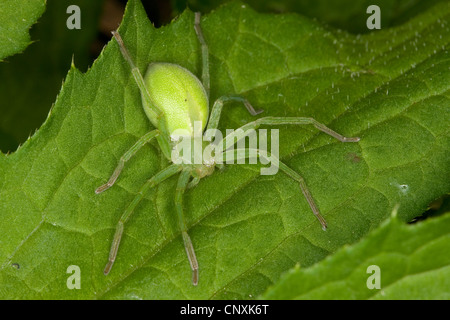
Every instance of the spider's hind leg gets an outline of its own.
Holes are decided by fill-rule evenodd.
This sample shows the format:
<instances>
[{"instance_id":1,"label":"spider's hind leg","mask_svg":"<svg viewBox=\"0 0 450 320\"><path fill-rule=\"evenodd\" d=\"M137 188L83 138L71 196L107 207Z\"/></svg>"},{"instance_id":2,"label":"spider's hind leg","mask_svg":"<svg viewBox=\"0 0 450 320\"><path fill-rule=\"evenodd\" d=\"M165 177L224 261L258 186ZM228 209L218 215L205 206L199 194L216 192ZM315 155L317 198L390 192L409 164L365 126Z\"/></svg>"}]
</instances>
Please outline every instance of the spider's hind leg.
<instances>
[{"instance_id":1,"label":"spider's hind leg","mask_svg":"<svg viewBox=\"0 0 450 320\"><path fill-rule=\"evenodd\" d=\"M136 196L126 209L120 218L116 226L116 230L114 236L111 246L108 262L105 267L104 274L107 275L110 271L112 267L116 257L124 229L124 226L134 211L136 207L140 202L149 189L170 177L180 171L181 167L174 164L168 167L167 167L159 172L147 181L141 188Z\"/></svg>"},{"instance_id":2,"label":"spider's hind leg","mask_svg":"<svg viewBox=\"0 0 450 320\"><path fill-rule=\"evenodd\" d=\"M258 149L252 149L247 148L243 149L238 149L225 151L222 155L227 159L232 153L233 159L237 160L244 159L248 159L255 156L261 158L265 159L269 163L275 162L277 167L291 178L299 183L300 188L310 207L313 213L320 223L323 230L326 231L327 227L327 223L321 214L309 190L305 181L301 175L297 172L292 169L282 162L276 157L272 155L267 151Z\"/></svg>"},{"instance_id":3,"label":"spider's hind leg","mask_svg":"<svg viewBox=\"0 0 450 320\"><path fill-rule=\"evenodd\" d=\"M175 205L177 213L179 223L185 248L192 272L192 281L193 285L198 285L198 272L199 266L197 260L192 242L187 232L187 227L184 220L183 207L183 196L189 183L189 180L191 176L191 172L189 170L185 170L181 172L177 185L175 196Z\"/></svg>"}]
</instances>

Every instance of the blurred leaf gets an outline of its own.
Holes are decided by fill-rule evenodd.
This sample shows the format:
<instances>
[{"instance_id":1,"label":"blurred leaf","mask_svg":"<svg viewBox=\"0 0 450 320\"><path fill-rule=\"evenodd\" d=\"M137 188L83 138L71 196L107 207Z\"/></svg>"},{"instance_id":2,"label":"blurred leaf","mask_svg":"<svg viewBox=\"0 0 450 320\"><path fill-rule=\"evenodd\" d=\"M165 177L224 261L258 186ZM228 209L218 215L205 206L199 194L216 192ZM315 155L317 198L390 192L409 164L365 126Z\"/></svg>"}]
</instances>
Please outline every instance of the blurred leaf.
<instances>
[{"instance_id":1,"label":"blurred leaf","mask_svg":"<svg viewBox=\"0 0 450 320\"><path fill-rule=\"evenodd\" d=\"M26 0L3 0L0 4L0 61L9 56L23 51L30 43L29 29L37 20L41 16L45 9L45 0L36 0L32 1Z\"/></svg>"},{"instance_id":2,"label":"blurred leaf","mask_svg":"<svg viewBox=\"0 0 450 320\"><path fill-rule=\"evenodd\" d=\"M264 299L385 299L401 300L410 299L416 300L437 299L450 300L450 257L447 253L450 249L450 213L443 216L412 225L404 225L395 217L390 219L357 244L341 249L332 256L309 268L303 269L298 266L283 275L278 283L266 291L262 297ZM379 275L379 283L381 288L369 288L367 284L372 285L378 282L373 278ZM378 270L372 270L370 266L376 266Z\"/></svg>"},{"instance_id":3,"label":"blurred leaf","mask_svg":"<svg viewBox=\"0 0 450 320\"><path fill-rule=\"evenodd\" d=\"M40 127L45 120L54 101L61 87L62 82L71 64L72 59L79 68L85 70L91 62L90 48L98 32L98 22L102 1L96 1L84 0L76 2L81 11L81 30L69 30L66 26L66 19L70 16L66 12L67 8L74 1L66 0L49 0L46 11L38 23L31 31L31 35L34 41L24 53L9 58L0 65L0 95L2 99L0 103L0 149L4 152L13 151ZM26 1L27 5L21 5L16 1L8 1L6 2L11 4L11 11L8 15L13 22L15 18L23 19L17 12L18 7L25 7L38 1ZM0 29L9 24L9 19L4 21L0 21Z\"/></svg>"},{"instance_id":4,"label":"blurred leaf","mask_svg":"<svg viewBox=\"0 0 450 320\"><path fill-rule=\"evenodd\" d=\"M434 5L445 0L431 0L427 1L415 0L306 0L245 0L251 7L260 12L269 12L280 13L295 12L308 17L316 19L321 22L337 28L343 29L352 33L367 33L371 31L367 28L366 24L367 18L371 15L366 13L367 9L370 5L376 5L380 8L381 14L381 25L382 29L405 23L411 18L425 11ZM208 12L216 8L220 5L228 2L231 0L171 0L176 13L182 12L187 6L194 11Z\"/></svg>"}]
</instances>

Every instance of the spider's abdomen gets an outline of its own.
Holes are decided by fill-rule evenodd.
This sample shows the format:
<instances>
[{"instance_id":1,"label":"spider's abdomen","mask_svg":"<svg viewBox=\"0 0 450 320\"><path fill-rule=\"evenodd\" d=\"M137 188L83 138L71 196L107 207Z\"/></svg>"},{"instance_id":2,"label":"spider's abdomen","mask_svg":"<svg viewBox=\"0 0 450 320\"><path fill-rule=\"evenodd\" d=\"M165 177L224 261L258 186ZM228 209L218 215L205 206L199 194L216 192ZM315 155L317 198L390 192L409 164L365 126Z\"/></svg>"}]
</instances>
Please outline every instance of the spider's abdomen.
<instances>
[{"instance_id":1,"label":"spider's abdomen","mask_svg":"<svg viewBox=\"0 0 450 320\"><path fill-rule=\"evenodd\" d=\"M202 84L198 78L188 70L178 65L170 63L153 63L149 65L144 81L152 101L153 105L147 105L143 98L143 103L144 109L148 117L155 127L158 127L158 120L147 110L156 107L164 113L165 118L168 131L171 134L178 129L186 130L192 136L194 132L194 121L202 121L202 132L207 124L209 114L208 97Z\"/></svg>"}]
</instances>

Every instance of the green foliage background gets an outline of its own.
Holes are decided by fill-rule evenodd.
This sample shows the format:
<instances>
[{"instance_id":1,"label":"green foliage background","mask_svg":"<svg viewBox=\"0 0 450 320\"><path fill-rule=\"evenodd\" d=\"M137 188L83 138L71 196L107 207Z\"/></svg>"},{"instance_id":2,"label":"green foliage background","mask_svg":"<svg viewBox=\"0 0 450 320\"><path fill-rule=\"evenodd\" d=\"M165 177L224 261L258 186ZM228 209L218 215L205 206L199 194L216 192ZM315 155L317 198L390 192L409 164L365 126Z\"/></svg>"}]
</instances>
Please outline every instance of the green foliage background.
<instances>
[{"instance_id":1,"label":"green foliage background","mask_svg":"<svg viewBox=\"0 0 450 320\"><path fill-rule=\"evenodd\" d=\"M29 21L11 32L12 44L0 37L1 59L8 59L0 65L1 115L0 121L2 150L13 150L18 141L24 145L9 155L0 154L0 297L4 299L173 299L288 298L376 298L366 287L365 263L380 264L392 291L379 298L448 298L448 284L435 279L448 279L449 219L441 208L441 216L408 228L400 224L422 215L432 201L445 195L449 189L449 91L450 77L449 40L450 5L446 2L434 2L425 9L419 2L400 2L385 10L386 24L394 26L360 36L334 27L347 25L353 33L360 28L347 10L336 20L315 21L302 15L258 13L239 1L216 8L203 18L202 25L211 53L212 99L231 93L242 94L269 116L310 116L344 134L363 138L356 144L342 144L311 128L280 127L281 159L303 175L330 227L326 233L321 230L296 184L281 173L275 176L259 176L259 166L230 166L206 179L187 193L185 206L187 221L201 267L199 287L191 286L189 268L174 214L173 195L176 179L171 179L150 192L127 225L115 267L107 278L102 273L117 219L148 177L167 165L156 144L149 145L130 162L114 188L99 196L92 191L109 177L119 157L151 127L141 108L139 93L114 41L109 43L86 73L80 72L90 63L86 49L94 36L101 5L92 1L80 2L84 23L81 32L65 29L65 3L50 1L42 20L32 32L32 40L59 37L66 40L55 47L31 45L22 54L6 58L25 49L28 29L43 11L43 1L36 7L23 3L23 11L14 10L20 2L8 0L0 11L10 10L8 15L0 15L0 28L16 25L10 19ZM153 28L140 1L130 1L120 31L141 72L150 61L175 62L200 75L200 53L193 27L193 12L188 10L163 28ZM252 119L240 105L228 105L220 127L233 129ZM67 266L78 265L82 271L82 290L67 290ZM55 99L55 92L47 89L64 78L64 84L46 121L47 109ZM382 225L396 204L400 204L396 221ZM327 18L330 7L321 2L308 12L318 11ZM29 140L20 127L30 128L41 127ZM269 1L260 11L270 11L272 5ZM383 232L397 236L384 240ZM366 8L363 1L351 8ZM403 266L398 273L388 266ZM216 6L206 4L205 12ZM410 276L422 272L426 277ZM417 293L405 295L415 287Z\"/></svg>"}]
</instances>

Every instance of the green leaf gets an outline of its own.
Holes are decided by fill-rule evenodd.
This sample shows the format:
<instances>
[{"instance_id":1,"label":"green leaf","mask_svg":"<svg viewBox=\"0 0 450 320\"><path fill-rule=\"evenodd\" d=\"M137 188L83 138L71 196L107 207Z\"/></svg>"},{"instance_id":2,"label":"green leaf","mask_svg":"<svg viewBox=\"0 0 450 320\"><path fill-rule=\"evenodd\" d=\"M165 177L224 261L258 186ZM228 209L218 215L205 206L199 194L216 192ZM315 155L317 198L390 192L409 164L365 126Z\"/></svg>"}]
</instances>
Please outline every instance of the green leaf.
<instances>
[{"instance_id":1,"label":"green leaf","mask_svg":"<svg viewBox=\"0 0 450 320\"><path fill-rule=\"evenodd\" d=\"M45 0L37 0L33 1L25 0L3 0L0 6L0 62L6 57L21 52L31 43L29 33L28 34L30 28L37 20L41 16L45 9Z\"/></svg>"},{"instance_id":2,"label":"green leaf","mask_svg":"<svg viewBox=\"0 0 450 320\"><path fill-rule=\"evenodd\" d=\"M450 247L450 213L437 218L429 219L421 223L406 226L394 217L387 221L364 239L353 246L343 248L328 258L309 268L303 269L298 266L283 275L277 284L267 290L261 298L266 299L391 299L396 300L413 299L417 300L430 299L437 299L448 300L450 296L450 258L448 254ZM372 285L379 284L378 288ZM379 276L378 281L374 278Z\"/></svg>"},{"instance_id":3,"label":"green leaf","mask_svg":"<svg viewBox=\"0 0 450 320\"><path fill-rule=\"evenodd\" d=\"M177 222L174 204L176 176L150 191L127 224L115 264L108 277L102 274L118 219L145 181L168 164L156 143L146 146L129 161L114 187L99 196L94 193L95 188L107 181L122 154L152 128L143 111L139 91L115 41L110 42L86 74L72 66L51 112L40 130L13 154L0 156L0 298L113 299L255 298L276 282L281 274L298 264L307 268L345 245L359 240L387 217L395 204L400 203L399 220L408 221L422 214L430 202L449 191L449 140L448 131L450 63L448 52L450 7L448 3L439 4L404 25L360 36L330 29L297 14L259 14L239 2L232 2L203 17L202 26L211 54L211 100L230 93L243 95L267 116L310 116L345 135L362 137L359 143L342 143L308 126L280 126L280 156L285 163L303 176L329 226L326 232L321 229L296 183L281 172L273 176L260 176L258 165L231 165L207 178L185 194L185 216L200 266L200 278L198 287L192 286L190 270ZM155 30L138 0L129 1L120 32L138 67L143 73L150 61L164 61L178 64L201 75L200 50L193 26L195 16L188 10L169 25ZM220 129L237 128L253 119L239 103L225 106ZM81 271L81 289L67 289L67 267L77 264Z\"/></svg>"}]
</instances>

